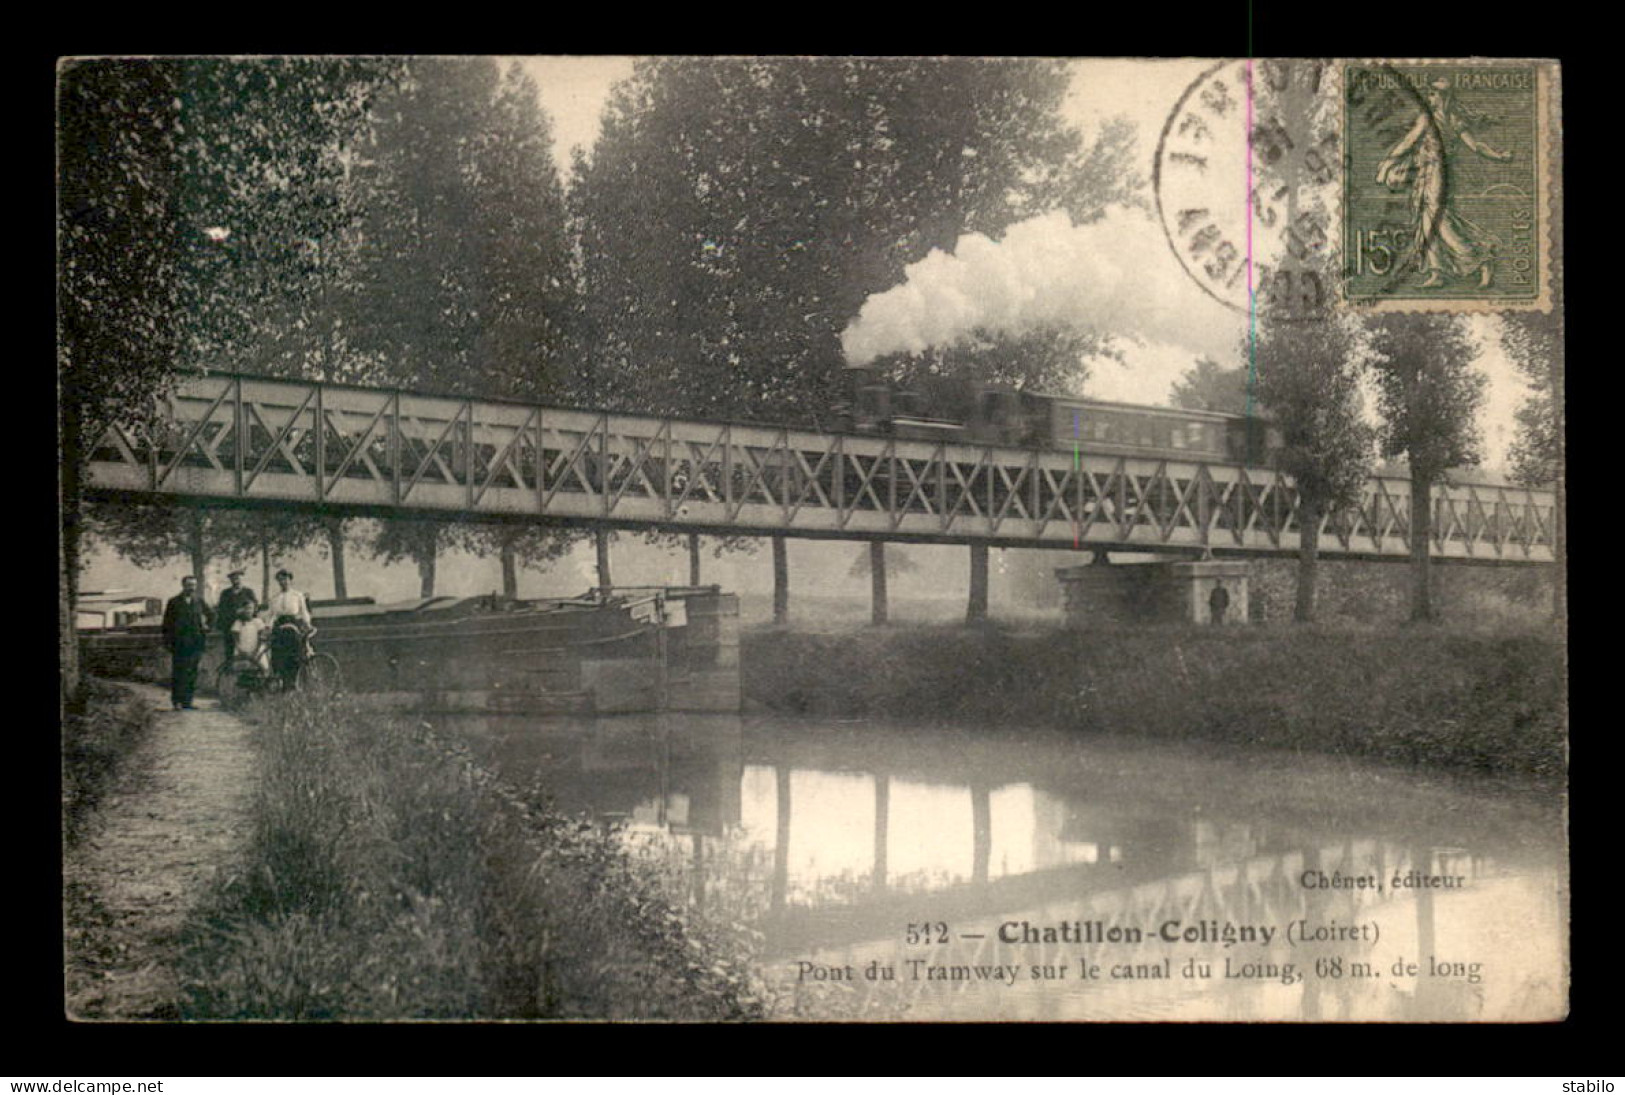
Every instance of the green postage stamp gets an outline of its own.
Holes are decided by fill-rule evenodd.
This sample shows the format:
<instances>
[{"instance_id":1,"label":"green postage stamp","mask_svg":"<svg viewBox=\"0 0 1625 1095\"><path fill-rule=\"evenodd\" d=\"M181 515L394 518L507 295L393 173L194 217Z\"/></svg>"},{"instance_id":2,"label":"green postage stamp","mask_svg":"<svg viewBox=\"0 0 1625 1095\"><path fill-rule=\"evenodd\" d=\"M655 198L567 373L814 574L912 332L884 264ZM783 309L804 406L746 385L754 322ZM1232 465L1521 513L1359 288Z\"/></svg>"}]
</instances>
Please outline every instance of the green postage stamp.
<instances>
[{"instance_id":1,"label":"green postage stamp","mask_svg":"<svg viewBox=\"0 0 1625 1095\"><path fill-rule=\"evenodd\" d=\"M1458 311L1551 310L1552 145L1555 127L1550 108L1555 65L1533 61L1346 62L1343 72L1344 108L1343 240L1345 300L1352 306L1401 311Z\"/></svg>"}]
</instances>

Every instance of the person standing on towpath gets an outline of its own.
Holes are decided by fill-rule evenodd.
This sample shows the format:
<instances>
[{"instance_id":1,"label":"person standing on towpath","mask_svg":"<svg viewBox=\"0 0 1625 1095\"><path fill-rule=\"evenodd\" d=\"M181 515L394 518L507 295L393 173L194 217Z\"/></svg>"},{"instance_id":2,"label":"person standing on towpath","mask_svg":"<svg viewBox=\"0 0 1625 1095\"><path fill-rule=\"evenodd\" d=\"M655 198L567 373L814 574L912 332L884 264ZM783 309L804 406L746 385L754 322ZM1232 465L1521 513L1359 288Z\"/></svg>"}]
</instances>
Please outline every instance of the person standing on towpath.
<instances>
[{"instance_id":1,"label":"person standing on towpath","mask_svg":"<svg viewBox=\"0 0 1625 1095\"><path fill-rule=\"evenodd\" d=\"M197 592L197 582L195 576L187 575L182 580L182 592L167 602L163 623L163 633L166 645L172 656L171 698L174 710L194 709L193 702L200 663L204 654L211 622L209 609Z\"/></svg>"},{"instance_id":2,"label":"person standing on towpath","mask_svg":"<svg viewBox=\"0 0 1625 1095\"><path fill-rule=\"evenodd\" d=\"M312 626L312 621L306 595L292 587L293 573L285 568L275 574L279 589L267 598L265 616L273 626L271 650L272 671L280 678L285 688L291 689L295 686L303 656L304 641Z\"/></svg>"},{"instance_id":3,"label":"person standing on towpath","mask_svg":"<svg viewBox=\"0 0 1625 1095\"><path fill-rule=\"evenodd\" d=\"M215 624L222 637L222 655L228 661L233 653L232 629L241 617L243 608L247 605L252 613L258 602L253 588L244 586L241 581L244 574L243 570L234 570L227 575L231 585L220 593L215 609Z\"/></svg>"}]
</instances>

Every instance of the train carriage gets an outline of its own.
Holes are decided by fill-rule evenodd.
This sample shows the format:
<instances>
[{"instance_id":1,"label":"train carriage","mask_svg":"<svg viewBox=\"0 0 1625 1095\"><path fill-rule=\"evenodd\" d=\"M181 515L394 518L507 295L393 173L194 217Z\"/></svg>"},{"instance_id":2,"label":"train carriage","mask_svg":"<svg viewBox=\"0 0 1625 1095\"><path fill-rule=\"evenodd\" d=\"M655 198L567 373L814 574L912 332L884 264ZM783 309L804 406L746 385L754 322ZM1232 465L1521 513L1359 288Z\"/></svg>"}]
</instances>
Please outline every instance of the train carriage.
<instances>
[{"instance_id":1,"label":"train carriage","mask_svg":"<svg viewBox=\"0 0 1625 1095\"><path fill-rule=\"evenodd\" d=\"M1146 406L1032 392L1001 386L984 386L971 399L961 395L949 398L938 391L933 398L899 390L861 370L855 370L853 427L860 432L915 439L974 442L1028 448L1050 448L1185 460L1271 466L1281 443L1280 432L1264 417Z\"/></svg>"}]
</instances>

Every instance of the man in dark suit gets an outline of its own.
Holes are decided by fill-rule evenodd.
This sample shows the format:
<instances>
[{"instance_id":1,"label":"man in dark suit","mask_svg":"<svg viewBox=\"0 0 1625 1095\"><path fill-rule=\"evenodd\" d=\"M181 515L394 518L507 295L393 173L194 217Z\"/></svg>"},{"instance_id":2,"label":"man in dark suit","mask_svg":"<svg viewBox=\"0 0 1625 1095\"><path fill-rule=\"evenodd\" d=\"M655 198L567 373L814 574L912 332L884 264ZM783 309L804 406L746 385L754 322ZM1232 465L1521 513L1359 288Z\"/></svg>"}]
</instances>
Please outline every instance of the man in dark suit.
<instances>
[{"instance_id":1,"label":"man in dark suit","mask_svg":"<svg viewBox=\"0 0 1625 1095\"><path fill-rule=\"evenodd\" d=\"M222 638L223 657L229 660L233 653L232 625L241 617L242 610L246 605L251 613L257 610L257 599L253 589L242 584L243 570L234 570L228 574L230 586L221 592L214 611L215 626Z\"/></svg>"},{"instance_id":2,"label":"man in dark suit","mask_svg":"<svg viewBox=\"0 0 1625 1095\"><path fill-rule=\"evenodd\" d=\"M192 709L199 667L204 654L211 623L210 611L197 592L197 583L194 576L188 575L182 579L182 592L167 602L163 623L163 632L166 645L172 656L172 701L174 709Z\"/></svg>"}]
</instances>

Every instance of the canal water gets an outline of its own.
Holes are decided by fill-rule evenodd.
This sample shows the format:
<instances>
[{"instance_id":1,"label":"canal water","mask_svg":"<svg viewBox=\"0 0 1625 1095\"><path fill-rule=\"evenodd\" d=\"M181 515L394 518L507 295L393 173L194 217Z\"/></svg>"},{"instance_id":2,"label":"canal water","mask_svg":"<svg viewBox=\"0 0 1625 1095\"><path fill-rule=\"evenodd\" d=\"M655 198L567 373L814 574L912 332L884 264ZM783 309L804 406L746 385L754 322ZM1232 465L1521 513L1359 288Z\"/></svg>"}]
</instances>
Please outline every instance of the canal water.
<instances>
[{"instance_id":1,"label":"canal water","mask_svg":"<svg viewBox=\"0 0 1625 1095\"><path fill-rule=\"evenodd\" d=\"M1339 757L983 729L819 720L668 715L573 721L510 716L446 717L439 724L464 732L483 761L513 785L545 784L558 808L620 824L631 847L664 863L687 899L715 917L751 924L761 934L760 965L784 1018L939 1020L1553 1020L1566 1013L1567 859L1559 793L1513 782L1427 773Z\"/></svg>"}]
</instances>

